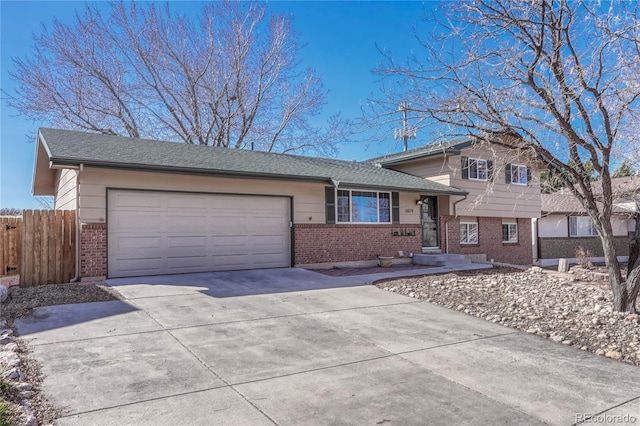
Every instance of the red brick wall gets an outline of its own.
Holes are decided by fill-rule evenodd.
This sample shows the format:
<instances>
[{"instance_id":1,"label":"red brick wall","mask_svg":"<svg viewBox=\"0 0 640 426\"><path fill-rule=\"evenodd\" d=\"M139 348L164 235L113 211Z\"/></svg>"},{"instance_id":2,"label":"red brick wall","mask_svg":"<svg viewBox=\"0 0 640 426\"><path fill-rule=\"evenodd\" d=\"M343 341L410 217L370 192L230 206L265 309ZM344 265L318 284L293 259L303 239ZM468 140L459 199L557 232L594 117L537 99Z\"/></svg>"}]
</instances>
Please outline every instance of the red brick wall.
<instances>
[{"instance_id":1,"label":"red brick wall","mask_svg":"<svg viewBox=\"0 0 640 426\"><path fill-rule=\"evenodd\" d=\"M107 272L107 226L103 223L95 224L81 224L80 251L80 277L99 277L106 276Z\"/></svg>"},{"instance_id":2,"label":"red brick wall","mask_svg":"<svg viewBox=\"0 0 640 426\"><path fill-rule=\"evenodd\" d=\"M460 244L460 219L452 216L442 216L440 220L441 238L441 248L444 253L447 249L446 244L448 240L448 252L459 254L486 254L488 260L492 259L496 262L524 265L530 265L533 261L532 246L531 219L517 219L518 229L518 243L502 243L502 218L478 218L479 238L479 243L471 245ZM445 230L448 226L448 239L445 237Z\"/></svg>"},{"instance_id":3,"label":"red brick wall","mask_svg":"<svg viewBox=\"0 0 640 426\"><path fill-rule=\"evenodd\" d=\"M295 264L326 263L349 261L374 260L378 255L389 256L397 256L397 251L402 250L407 256L410 252L421 253L421 225L384 225L342 224L338 225L316 224L294 224L294 240ZM410 233L415 235L403 235Z\"/></svg>"}]
</instances>

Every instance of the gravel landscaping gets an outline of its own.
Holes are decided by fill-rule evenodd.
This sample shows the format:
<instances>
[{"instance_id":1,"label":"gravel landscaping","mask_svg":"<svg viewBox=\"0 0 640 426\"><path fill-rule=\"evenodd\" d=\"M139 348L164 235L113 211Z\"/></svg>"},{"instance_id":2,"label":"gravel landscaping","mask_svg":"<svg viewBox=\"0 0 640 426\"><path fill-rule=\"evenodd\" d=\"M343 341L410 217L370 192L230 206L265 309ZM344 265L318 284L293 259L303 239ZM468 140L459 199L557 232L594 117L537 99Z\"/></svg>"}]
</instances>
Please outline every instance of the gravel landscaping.
<instances>
[{"instance_id":1,"label":"gravel landscaping","mask_svg":"<svg viewBox=\"0 0 640 426\"><path fill-rule=\"evenodd\" d=\"M507 268L501 268L388 280L376 283L379 288L429 302L552 340L557 343L571 346L640 367L640 318L638 314L613 313L610 299L611 295L608 284L601 275L585 273L578 269L567 274L554 273L534 267L526 271Z\"/></svg>"},{"instance_id":2,"label":"gravel landscaping","mask_svg":"<svg viewBox=\"0 0 640 426\"><path fill-rule=\"evenodd\" d=\"M65 304L117 300L122 298L113 288L99 284L72 283L68 284L46 285L23 288L16 286L8 287L8 299L0 305L0 425L22 426L51 425L60 414L60 410L49 403L39 391L42 378L39 365L29 357L28 347L14 334L13 321L19 317L29 315L35 307Z\"/></svg>"}]
</instances>

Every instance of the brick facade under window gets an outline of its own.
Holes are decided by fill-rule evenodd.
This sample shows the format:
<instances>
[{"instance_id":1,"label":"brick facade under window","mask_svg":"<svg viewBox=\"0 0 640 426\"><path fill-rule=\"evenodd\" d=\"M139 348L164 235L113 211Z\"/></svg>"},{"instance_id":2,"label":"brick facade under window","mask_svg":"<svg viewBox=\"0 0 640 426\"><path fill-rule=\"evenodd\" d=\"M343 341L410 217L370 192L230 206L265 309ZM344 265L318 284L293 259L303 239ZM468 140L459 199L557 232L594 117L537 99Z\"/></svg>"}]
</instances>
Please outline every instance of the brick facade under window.
<instances>
[{"instance_id":1,"label":"brick facade under window","mask_svg":"<svg viewBox=\"0 0 640 426\"><path fill-rule=\"evenodd\" d=\"M460 244L460 219L453 216L440 216L441 250L446 253L448 244L448 252L459 254L487 254L487 261L492 259L496 262L524 265L531 265L533 260L532 246L531 219L517 219L518 229L518 243L503 243L502 238L502 218L492 218L478 217L478 244ZM444 234L448 228L448 239Z\"/></svg>"},{"instance_id":2,"label":"brick facade under window","mask_svg":"<svg viewBox=\"0 0 640 426\"><path fill-rule=\"evenodd\" d=\"M294 229L295 264L330 263L352 261L375 260L379 255L386 256L396 256L401 249L407 256L410 252L421 253L422 238L420 225L392 225L340 224L336 225L328 224L295 224Z\"/></svg>"},{"instance_id":3,"label":"brick facade under window","mask_svg":"<svg viewBox=\"0 0 640 426\"><path fill-rule=\"evenodd\" d=\"M81 224L80 251L80 276L85 278L90 277L104 277L107 273L107 225L104 223L97 223L93 224Z\"/></svg>"},{"instance_id":4,"label":"brick facade under window","mask_svg":"<svg viewBox=\"0 0 640 426\"><path fill-rule=\"evenodd\" d=\"M538 238L539 259L575 258L575 249L580 245L592 252L594 257L600 257L604 256L601 241L599 237L564 237L560 238ZM629 250L630 236L616 236L614 240L617 256L628 256Z\"/></svg>"}]
</instances>

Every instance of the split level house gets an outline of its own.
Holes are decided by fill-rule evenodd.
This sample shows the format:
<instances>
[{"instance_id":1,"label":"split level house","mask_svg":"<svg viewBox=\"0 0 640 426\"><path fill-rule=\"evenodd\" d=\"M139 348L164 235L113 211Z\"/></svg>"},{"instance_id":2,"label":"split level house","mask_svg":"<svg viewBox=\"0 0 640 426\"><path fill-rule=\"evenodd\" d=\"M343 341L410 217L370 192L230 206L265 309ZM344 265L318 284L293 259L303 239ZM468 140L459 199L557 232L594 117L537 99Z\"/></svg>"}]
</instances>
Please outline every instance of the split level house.
<instances>
[{"instance_id":1,"label":"split level house","mask_svg":"<svg viewBox=\"0 0 640 426\"><path fill-rule=\"evenodd\" d=\"M78 226L78 268L81 278L134 276L194 272L284 267L326 267L372 263L379 256L429 252L464 254L474 259L528 265L533 261L531 219L541 215L539 174L512 150L497 144L478 143L471 139L439 144L361 162L210 147L65 130L43 128L38 131L33 187L34 195L53 195L56 209L75 209Z\"/></svg>"}]
</instances>

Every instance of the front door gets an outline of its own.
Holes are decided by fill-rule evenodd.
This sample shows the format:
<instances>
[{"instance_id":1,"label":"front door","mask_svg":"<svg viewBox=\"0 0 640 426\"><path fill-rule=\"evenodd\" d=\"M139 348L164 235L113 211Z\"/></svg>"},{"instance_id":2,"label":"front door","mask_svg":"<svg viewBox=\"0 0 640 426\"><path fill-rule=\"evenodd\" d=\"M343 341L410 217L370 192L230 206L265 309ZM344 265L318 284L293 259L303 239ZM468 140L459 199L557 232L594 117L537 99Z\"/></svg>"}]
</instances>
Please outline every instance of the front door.
<instances>
[{"instance_id":1,"label":"front door","mask_svg":"<svg viewBox=\"0 0 640 426\"><path fill-rule=\"evenodd\" d=\"M421 213L422 227L422 247L439 247L438 217L437 202L437 197L427 196L422 197Z\"/></svg>"}]
</instances>

